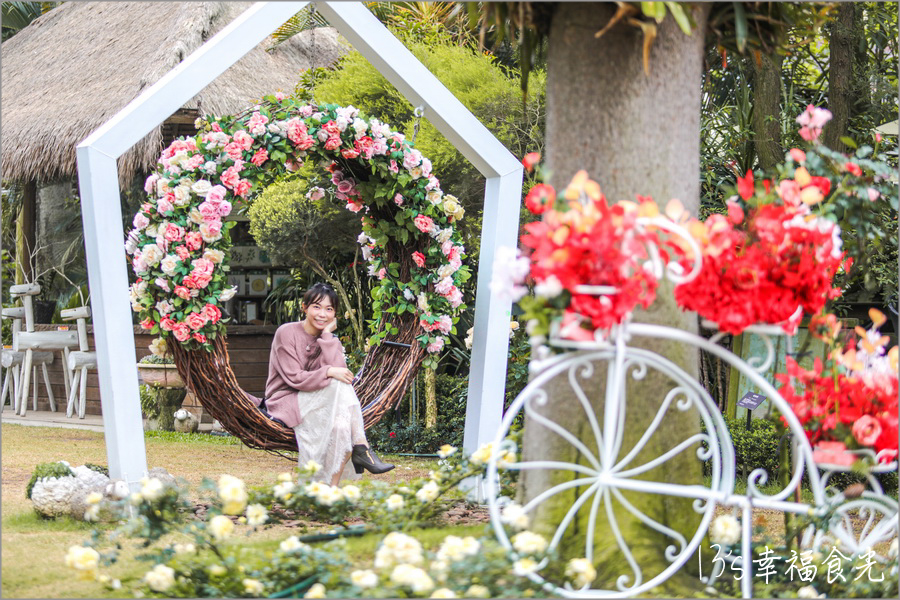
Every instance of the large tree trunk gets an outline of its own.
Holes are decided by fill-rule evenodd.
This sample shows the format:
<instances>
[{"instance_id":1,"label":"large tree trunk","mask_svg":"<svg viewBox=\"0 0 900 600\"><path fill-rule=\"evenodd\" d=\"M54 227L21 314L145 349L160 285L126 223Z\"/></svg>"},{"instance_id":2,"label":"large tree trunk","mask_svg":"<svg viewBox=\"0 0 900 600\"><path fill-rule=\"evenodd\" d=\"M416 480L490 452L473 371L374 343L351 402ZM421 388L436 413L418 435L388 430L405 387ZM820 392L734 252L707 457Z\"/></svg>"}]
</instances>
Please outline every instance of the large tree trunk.
<instances>
[{"instance_id":1,"label":"large tree trunk","mask_svg":"<svg viewBox=\"0 0 900 600\"><path fill-rule=\"evenodd\" d=\"M854 2L840 3L836 20L832 24L830 40L829 79L828 94L828 107L834 117L826 126L823 133L823 143L835 150L843 151L846 147L840 140L840 136L846 136L853 105L853 79L855 11Z\"/></svg>"},{"instance_id":2,"label":"large tree trunk","mask_svg":"<svg viewBox=\"0 0 900 600\"><path fill-rule=\"evenodd\" d=\"M780 120L781 82L781 69L784 57L777 54L769 55L761 53L758 64L754 59L753 64L754 75L752 125L754 133L754 142L760 167L770 170L784 160L784 151L781 145Z\"/></svg>"},{"instance_id":3,"label":"large tree trunk","mask_svg":"<svg viewBox=\"0 0 900 600\"><path fill-rule=\"evenodd\" d=\"M36 265L32 261L32 257L36 252L36 208L37 182L32 180L24 185L22 200L17 216L16 223L16 283L18 284L34 282L35 274L34 269Z\"/></svg>"},{"instance_id":4,"label":"large tree trunk","mask_svg":"<svg viewBox=\"0 0 900 600\"><path fill-rule=\"evenodd\" d=\"M586 169L611 202L624 199L634 200L636 194L651 195L661 205L676 197L695 215L699 204L700 99L702 76L703 34L708 5L694 7L695 31L690 37L682 33L670 16L660 24L649 58L649 75L644 72L641 29L618 24L599 39L593 37L616 11L613 4L563 3L554 15L548 46L547 119L546 158L555 186L563 188L578 169ZM638 441L674 383L666 376L652 370L639 382L628 376L625 431L619 459ZM620 531L643 572L644 582L670 564L662 554L673 541L640 523L617 501L611 502ZM603 509L595 527L594 562L599 574L594 588L616 589L616 578L627 575L631 586L636 579L617 543ZM624 496L639 510L654 520L684 533L689 540L696 530L697 516L687 501L668 496L625 492ZM584 441L588 448L597 448L593 433L565 376L549 384L550 402L543 412ZM557 460L587 464L585 458L559 436L529 419L526 423L523 450L525 460ZM644 451L629 464L636 467L662 454L700 428L695 412L683 413L672 408ZM696 316L680 312L674 301L671 286L663 282L651 310L635 315L635 319L696 331ZM702 470L693 448L638 478L663 482L702 483ZM577 496L586 491L583 487L558 494L537 509L535 528L551 535ZM673 343L635 339L630 342L668 358L694 378L697 374L697 350ZM521 478L521 499L525 502L553 485L576 477L568 471L523 471ZM584 556L590 500L578 513L559 547L565 557ZM595 372L585 387L599 421L603 425L605 372ZM663 588L669 593L690 593L700 582L685 572L697 563L695 559Z\"/></svg>"}]
</instances>

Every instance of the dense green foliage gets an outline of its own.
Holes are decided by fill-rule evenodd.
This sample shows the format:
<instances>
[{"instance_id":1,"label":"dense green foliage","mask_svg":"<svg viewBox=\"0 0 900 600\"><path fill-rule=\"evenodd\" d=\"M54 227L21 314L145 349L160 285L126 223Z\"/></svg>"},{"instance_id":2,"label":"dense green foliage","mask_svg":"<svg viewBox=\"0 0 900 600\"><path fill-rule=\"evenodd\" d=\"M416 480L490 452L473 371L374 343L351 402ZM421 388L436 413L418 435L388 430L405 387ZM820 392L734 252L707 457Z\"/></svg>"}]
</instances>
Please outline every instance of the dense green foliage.
<instances>
[{"instance_id":1,"label":"dense green foliage","mask_svg":"<svg viewBox=\"0 0 900 600\"><path fill-rule=\"evenodd\" d=\"M41 463L36 466L26 487L26 497L31 499L32 489L39 479L48 478L57 478L75 475L68 466L61 462L54 462L50 463Z\"/></svg>"}]
</instances>

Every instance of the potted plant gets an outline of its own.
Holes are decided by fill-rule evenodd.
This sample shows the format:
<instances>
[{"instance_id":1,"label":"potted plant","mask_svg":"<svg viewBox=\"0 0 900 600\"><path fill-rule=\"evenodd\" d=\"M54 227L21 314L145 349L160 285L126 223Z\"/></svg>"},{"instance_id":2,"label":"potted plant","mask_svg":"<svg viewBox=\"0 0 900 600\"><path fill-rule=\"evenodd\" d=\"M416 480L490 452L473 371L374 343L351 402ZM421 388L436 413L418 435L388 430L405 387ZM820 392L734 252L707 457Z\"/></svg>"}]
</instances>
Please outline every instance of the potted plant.
<instances>
[{"instance_id":1,"label":"potted plant","mask_svg":"<svg viewBox=\"0 0 900 600\"><path fill-rule=\"evenodd\" d=\"M156 338L150 345L151 354L147 355L138 362L138 371L144 384L154 392L156 397L158 430L174 431L174 414L181 406L186 396L186 386L178 372L164 340Z\"/></svg>"}]
</instances>

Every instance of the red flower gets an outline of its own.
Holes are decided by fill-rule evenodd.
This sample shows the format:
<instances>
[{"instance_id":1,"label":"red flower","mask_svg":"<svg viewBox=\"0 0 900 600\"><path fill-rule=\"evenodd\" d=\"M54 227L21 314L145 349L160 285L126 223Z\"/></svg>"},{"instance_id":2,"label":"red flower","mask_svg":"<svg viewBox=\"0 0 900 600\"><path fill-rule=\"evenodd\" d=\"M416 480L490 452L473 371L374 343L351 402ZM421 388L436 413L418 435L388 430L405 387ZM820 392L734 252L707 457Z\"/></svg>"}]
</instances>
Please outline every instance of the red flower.
<instances>
[{"instance_id":1,"label":"red flower","mask_svg":"<svg viewBox=\"0 0 900 600\"><path fill-rule=\"evenodd\" d=\"M426 258L421 252L417 251L412 254L412 258L414 262L419 268L423 268L425 265Z\"/></svg>"},{"instance_id":2,"label":"red flower","mask_svg":"<svg viewBox=\"0 0 900 600\"><path fill-rule=\"evenodd\" d=\"M529 191L525 198L525 204L529 211L536 215L542 214L547 210L552 209L556 198L556 193L554 188L547 184L537 184Z\"/></svg>"},{"instance_id":3,"label":"red flower","mask_svg":"<svg viewBox=\"0 0 900 600\"><path fill-rule=\"evenodd\" d=\"M396 433L394 432L390 432L389 435L390 438L394 438L396 437Z\"/></svg>"},{"instance_id":4,"label":"red flower","mask_svg":"<svg viewBox=\"0 0 900 600\"><path fill-rule=\"evenodd\" d=\"M142 328L143 329L148 330L152 329L155 324L155 323L152 319L148 317L148 318L144 319L140 324Z\"/></svg>"},{"instance_id":5,"label":"red flower","mask_svg":"<svg viewBox=\"0 0 900 600\"><path fill-rule=\"evenodd\" d=\"M818 187L822 191L823 196L827 196L831 189L831 182L828 178L820 176L811 176L811 185Z\"/></svg>"},{"instance_id":6,"label":"red flower","mask_svg":"<svg viewBox=\"0 0 900 600\"><path fill-rule=\"evenodd\" d=\"M744 177L737 176L737 186L740 197L744 200L746 200L753 196L755 189L754 180L752 170L748 169Z\"/></svg>"},{"instance_id":7,"label":"red flower","mask_svg":"<svg viewBox=\"0 0 900 600\"><path fill-rule=\"evenodd\" d=\"M858 164L847 161L844 166L845 170L854 175L858 177L862 176L862 171Z\"/></svg>"},{"instance_id":8,"label":"red flower","mask_svg":"<svg viewBox=\"0 0 900 600\"><path fill-rule=\"evenodd\" d=\"M541 158L541 154L537 152L531 152L526 154L523 158L522 163L525 168L527 172L531 172L538 163L539 165Z\"/></svg>"}]
</instances>

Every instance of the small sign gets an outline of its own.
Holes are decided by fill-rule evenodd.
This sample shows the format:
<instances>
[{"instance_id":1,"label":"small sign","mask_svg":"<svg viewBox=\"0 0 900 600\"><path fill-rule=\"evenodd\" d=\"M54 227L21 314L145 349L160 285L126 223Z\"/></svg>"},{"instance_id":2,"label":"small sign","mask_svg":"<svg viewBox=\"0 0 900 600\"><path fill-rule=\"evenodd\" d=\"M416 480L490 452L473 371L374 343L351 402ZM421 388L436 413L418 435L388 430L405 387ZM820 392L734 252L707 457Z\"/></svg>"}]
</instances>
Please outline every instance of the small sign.
<instances>
[{"instance_id":1,"label":"small sign","mask_svg":"<svg viewBox=\"0 0 900 600\"><path fill-rule=\"evenodd\" d=\"M766 396L757 393L747 392L738 402L736 406L750 410L753 410L759 407L762 402L766 400Z\"/></svg>"},{"instance_id":2,"label":"small sign","mask_svg":"<svg viewBox=\"0 0 900 600\"><path fill-rule=\"evenodd\" d=\"M57 331L69 331L69 326L67 325L61 325L57 327Z\"/></svg>"}]
</instances>

